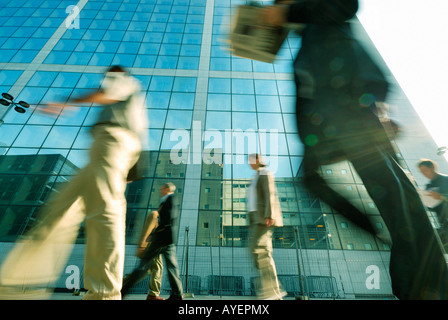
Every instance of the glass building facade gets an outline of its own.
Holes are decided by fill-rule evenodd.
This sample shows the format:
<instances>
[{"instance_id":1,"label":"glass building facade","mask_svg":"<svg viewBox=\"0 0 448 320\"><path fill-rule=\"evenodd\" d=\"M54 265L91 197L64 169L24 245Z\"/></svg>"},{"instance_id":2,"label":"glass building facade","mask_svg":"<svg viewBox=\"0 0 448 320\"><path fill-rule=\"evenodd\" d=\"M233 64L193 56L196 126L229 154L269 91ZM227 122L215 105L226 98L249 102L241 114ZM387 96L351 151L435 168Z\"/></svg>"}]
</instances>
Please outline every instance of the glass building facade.
<instances>
[{"instance_id":1,"label":"glass building facade","mask_svg":"<svg viewBox=\"0 0 448 320\"><path fill-rule=\"evenodd\" d=\"M141 82L149 117L148 144L143 147L149 158L146 178L129 184L127 190L126 242L127 246L125 272L130 272L136 264L135 249L147 212L157 209L159 202L158 187L169 181L176 185L181 211L178 256L185 289L196 294L233 295L253 295L256 272L248 251L248 219L246 209L246 192L253 174L247 163L248 153L259 152L265 155L275 175L285 226L276 230L274 236L274 257L282 284L290 295L306 294L310 297L338 298L385 297L392 295L388 273L389 246L361 230L309 193L302 184L301 166L303 147L298 137L294 114L295 88L292 72L292 61L301 44L300 37L291 31L274 64L265 63L232 56L226 42L235 6L247 3L242 0L18 0L0 3L0 92L11 94L17 101L25 101L31 105L24 114L0 105L0 260L4 257L13 244L38 218L38 210L51 192L57 192L58 186L69 181L88 161L88 152L91 142L90 130L101 107L97 105L85 105L81 108L64 108L55 116L42 115L38 110L48 102L74 97L99 88L105 69L114 64L125 66ZM435 158L436 146L392 76L388 72L393 88L390 104L394 106L391 115L406 129L396 144L404 165L420 184L424 183L414 164L421 157ZM376 208L349 162L343 162L321 168L321 173L336 190L345 195L381 228L386 228ZM67 266L76 265L82 270L85 237L82 228ZM145 294L148 283L146 279L133 290ZM64 289L67 274L62 274L56 286ZM162 294L170 288L165 275ZM371 275L378 276L372 286ZM366 44L372 45L365 34Z\"/></svg>"}]
</instances>

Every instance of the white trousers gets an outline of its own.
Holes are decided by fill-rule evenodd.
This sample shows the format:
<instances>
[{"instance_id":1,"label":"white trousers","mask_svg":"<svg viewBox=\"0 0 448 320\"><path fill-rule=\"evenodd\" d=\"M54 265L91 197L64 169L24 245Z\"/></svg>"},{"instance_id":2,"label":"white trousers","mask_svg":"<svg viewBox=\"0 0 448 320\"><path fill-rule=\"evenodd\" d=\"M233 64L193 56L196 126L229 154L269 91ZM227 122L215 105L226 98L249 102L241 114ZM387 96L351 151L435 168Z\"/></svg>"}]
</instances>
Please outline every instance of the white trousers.
<instances>
[{"instance_id":1,"label":"white trousers","mask_svg":"<svg viewBox=\"0 0 448 320\"><path fill-rule=\"evenodd\" d=\"M124 263L126 201L125 197L126 179L129 170L137 161L142 147L137 136L125 129L118 127L101 125L94 128L93 132L94 140L90 152L90 163L59 191L55 191L43 209L39 224L27 234L26 239L18 242L9 253L0 270L0 285L28 287L50 285L59 278L70 254L79 231L80 224L85 221L86 242L84 272L84 287L88 290L83 299L121 299L121 291Z\"/></svg>"}]
</instances>

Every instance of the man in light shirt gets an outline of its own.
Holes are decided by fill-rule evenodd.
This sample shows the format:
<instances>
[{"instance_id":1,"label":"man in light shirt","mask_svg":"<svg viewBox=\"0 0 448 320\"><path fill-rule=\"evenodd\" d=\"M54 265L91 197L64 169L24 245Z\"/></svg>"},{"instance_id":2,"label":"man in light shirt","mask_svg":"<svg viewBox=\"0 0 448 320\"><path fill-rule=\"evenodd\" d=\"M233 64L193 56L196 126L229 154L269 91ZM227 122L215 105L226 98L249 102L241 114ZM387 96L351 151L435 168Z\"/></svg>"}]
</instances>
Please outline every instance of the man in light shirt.
<instances>
[{"instance_id":1,"label":"man in light shirt","mask_svg":"<svg viewBox=\"0 0 448 320\"><path fill-rule=\"evenodd\" d=\"M249 248L260 276L259 286L257 293L259 299L268 300L280 300L287 294L281 288L277 277L277 273L275 263L272 256L273 250L272 239L273 227L283 227L283 219L276 188L273 174L268 170L262 160L261 155L252 153L249 157L249 163L251 167L256 173L247 192L247 210L249 213L249 230L250 234L249 239Z\"/></svg>"},{"instance_id":2,"label":"man in light shirt","mask_svg":"<svg viewBox=\"0 0 448 320\"><path fill-rule=\"evenodd\" d=\"M26 241L19 241L7 257L0 270L0 286L19 289L24 288L41 288L55 282L59 277L68 258L79 231L80 224L85 221L86 238L84 272L84 287L88 290L83 298L92 300L121 299L121 290L124 264L126 203L125 192L129 170L138 160L142 147L141 138L147 126L147 118L146 107L140 93L140 83L119 66L114 66L107 70L100 90L61 104L49 103L48 108L41 111L53 113L55 109L73 104L82 106L89 106L93 103L104 106L95 125L92 129L93 141L90 151L90 163L51 197L38 219L38 223L26 236Z\"/></svg>"}]
</instances>

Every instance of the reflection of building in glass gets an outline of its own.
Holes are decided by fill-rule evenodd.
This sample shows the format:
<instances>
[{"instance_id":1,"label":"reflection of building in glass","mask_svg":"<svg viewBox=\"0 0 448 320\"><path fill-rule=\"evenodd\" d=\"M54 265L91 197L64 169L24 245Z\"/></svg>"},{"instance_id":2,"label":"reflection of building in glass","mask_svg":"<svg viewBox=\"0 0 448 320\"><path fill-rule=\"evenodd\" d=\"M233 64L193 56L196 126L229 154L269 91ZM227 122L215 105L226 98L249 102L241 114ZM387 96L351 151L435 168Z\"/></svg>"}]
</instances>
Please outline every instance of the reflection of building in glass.
<instances>
[{"instance_id":1,"label":"reflection of building in glass","mask_svg":"<svg viewBox=\"0 0 448 320\"><path fill-rule=\"evenodd\" d=\"M0 262L13 241L25 231L48 195L88 163L91 140L90 132L101 107L87 104L75 109L64 108L57 116L49 117L36 111L46 103L98 89L105 69L112 64L120 64L128 68L141 82L150 121L148 131L149 143L143 147L149 158L146 177L127 186L126 246L125 273L136 265L135 245L148 211L157 209L160 199L158 188L169 180L176 185L181 212L178 251L181 274L188 277L190 291L199 294L252 294L255 271L247 249L248 226L245 200L247 188L253 173L246 161L247 153L258 152L264 154L274 172L285 225L274 232L274 255L280 280L291 295L306 292L312 297L332 297L345 298L390 296L391 291L388 273L389 246L359 229L309 193L303 186L301 175L303 148L297 133L295 114L295 88L292 73L292 60L300 46L300 36L290 32L274 64L269 64L231 56L225 44L234 8L240 1L218 0L113 0L79 1L79 28L66 29L67 1L45 1L22 0L0 2L0 90L32 104L26 114L0 112L3 123L0 127ZM404 167L413 174L419 186L427 182L413 165L422 157L438 160L442 172L448 172L446 161L436 155L436 146L392 75L387 72L392 85L391 116L404 129L396 142ZM371 218L378 227L385 227L378 212L349 163L342 162L321 168L322 176ZM82 227L69 264L83 266L84 236ZM380 289L369 289L366 284L368 266L377 266L380 273ZM141 283L134 291L146 292L148 283ZM65 288L65 279L63 274L57 287ZM368 35L361 33L370 47ZM173 149L181 150L177 155L171 153Z\"/></svg>"},{"instance_id":2,"label":"reflection of building in glass","mask_svg":"<svg viewBox=\"0 0 448 320\"><path fill-rule=\"evenodd\" d=\"M78 168L68 161L63 156L56 154L43 155L12 155L0 156L0 239L3 241L13 241L22 234L36 221L38 209L44 203L50 193L56 191L60 185L67 181L66 176L72 175Z\"/></svg>"}]
</instances>

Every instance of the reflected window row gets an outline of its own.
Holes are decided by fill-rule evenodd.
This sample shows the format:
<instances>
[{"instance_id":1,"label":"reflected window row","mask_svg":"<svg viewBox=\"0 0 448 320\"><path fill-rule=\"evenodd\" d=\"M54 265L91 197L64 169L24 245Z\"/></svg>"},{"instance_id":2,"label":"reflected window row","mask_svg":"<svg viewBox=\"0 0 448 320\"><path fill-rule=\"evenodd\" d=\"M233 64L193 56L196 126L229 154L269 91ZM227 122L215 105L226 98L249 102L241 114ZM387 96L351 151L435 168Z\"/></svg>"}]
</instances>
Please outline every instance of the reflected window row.
<instances>
[{"instance_id":1,"label":"reflected window row","mask_svg":"<svg viewBox=\"0 0 448 320\"><path fill-rule=\"evenodd\" d=\"M85 89L98 88L101 84L104 74L100 73L86 73L66 72L36 71L24 89L31 87L48 87L55 88ZM196 90L196 78L192 77L168 76L152 76L134 75L140 81L143 90L154 91L193 92ZM22 71L13 71L5 70L0 72L0 85L13 84L13 79L17 80Z\"/></svg>"},{"instance_id":2,"label":"reflected window row","mask_svg":"<svg viewBox=\"0 0 448 320\"><path fill-rule=\"evenodd\" d=\"M244 155L255 152L261 153L271 158L273 168L282 166L277 161L283 162L283 156L298 156L303 155L303 147L296 133L276 133L260 134L255 131L250 132L206 131L203 137L203 141L194 146L202 148L204 162L210 162L223 163L226 167L232 164L237 165L245 160ZM89 149L92 142L90 127L86 127L59 125L26 125L4 124L2 128L3 134L1 139L2 147L10 153L21 148L28 149L36 148L47 149ZM179 150L179 155L175 154L179 162L187 163L191 139L191 135L189 130L192 113L174 111L167 116L165 123L165 129L148 129L148 145L144 145L144 150Z\"/></svg>"},{"instance_id":3,"label":"reflected window row","mask_svg":"<svg viewBox=\"0 0 448 320\"><path fill-rule=\"evenodd\" d=\"M316 214L306 213L295 214L297 221L290 225L286 224L281 228L276 228L273 235L273 246L277 248L287 248L294 249L355 250L368 251L375 250L386 251L390 250L388 245L377 240L371 235L352 226L347 227L343 227L345 222L341 222L341 216L336 214L326 215L324 220L321 213ZM202 246L247 247L249 239L249 228L247 218L247 214L243 212L201 210L199 213L197 234L196 241L197 245Z\"/></svg>"},{"instance_id":4,"label":"reflected window row","mask_svg":"<svg viewBox=\"0 0 448 320\"><path fill-rule=\"evenodd\" d=\"M122 53L130 54L164 56L186 56L199 57L200 53L200 44L194 44L162 43L140 42L135 42L131 39L127 39L122 42L118 40L83 40L61 39L53 49L54 52L91 52L99 54L110 54L115 53L124 54Z\"/></svg>"},{"instance_id":5,"label":"reflected window row","mask_svg":"<svg viewBox=\"0 0 448 320\"><path fill-rule=\"evenodd\" d=\"M174 69L197 70L199 66L199 58L190 56L170 56L154 55L134 54L120 53L116 54L110 53L71 52L60 51L62 52L51 52L45 60L44 63L49 64L60 64L81 65L100 66L121 65L125 67L146 68Z\"/></svg>"},{"instance_id":6,"label":"reflected window row","mask_svg":"<svg viewBox=\"0 0 448 320\"><path fill-rule=\"evenodd\" d=\"M202 157L195 158L186 150L181 150L165 149L166 151L160 153L158 162L151 160L147 167L147 177L185 178L185 165L198 161L203 163L203 179L207 180L220 179L251 179L254 173L248 164L247 154L224 154L210 161L210 150L203 150ZM62 157L67 160L65 167L69 168L70 174L74 174L79 169L84 167L89 162L89 149L85 149L44 147L39 146L37 147L3 147L0 149L4 155L10 157L14 156L45 155L57 155ZM297 176L302 162L302 156L274 155L266 155L265 157L270 169L278 179L287 178L293 178ZM154 151L144 150L153 155L159 154L158 150ZM159 163L162 155L166 158L165 164ZM218 150L211 150L216 154L218 154ZM287 196L285 202L290 200Z\"/></svg>"},{"instance_id":7,"label":"reflected window row","mask_svg":"<svg viewBox=\"0 0 448 320\"><path fill-rule=\"evenodd\" d=\"M59 176L55 180L55 176L37 175L26 175L18 176L0 174L0 180L2 183L0 186L0 241L16 241L17 237L27 232L40 218L40 209L52 192L55 192L65 184L70 181L70 177L66 178ZM126 222L126 244L136 244L141 233L146 217L149 212L158 208L160 203L160 197L159 190L162 185L167 182L172 182L177 186L176 195L179 199L179 210L181 207L184 181L179 179L146 179L128 185L126 191L126 197L128 204ZM85 243L85 238L83 224L78 236L77 243Z\"/></svg>"},{"instance_id":8,"label":"reflected window row","mask_svg":"<svg viewBox=\"0 0 448 320\"><path fill-rule=\"evenodd\" d=\"M267 134L284 133L282 132L292 133L296 132L295 114L289 114L262 112L246 112L212 111L208 111L206 115L206 130L240 130L244 132L251 130L264 130L268 132ZM272 139L276 139L275 135Z\"/></svg>"},{"instance_id":9,"label":"reflected window row","mask_svg":"<svg viewBox=\"0 0 448 320\"><path fill-rule=\"evenodd\" d=\"M296 91L294 81L290 80L280 80L258 79L214 78L213 77L209 79L208 88L208 92L216 94L230 93L239 94L256 94L269 96L276 95L287 95L294 96Z\"/></svg>"},{"instance_id":10,"label":"reflected window row","mask_svg":"<svg viewBox=\"0 0 448 320\"><path fill-rule=\"evenodd\" d=\"M377 250L377 244L371 236L364 233L339 215L329 215L321 216L322 208L313 196L308 193L298 179L280 179L276 181L280 203L283 211L285 227L280 229L275 237L275 246L291 248L295 245L293 229L298 226L301 239L300 243L307 248L320 249ZM245 245L247 240L247 215L245 211L245 196L250 180L226 180L223 176L222 167L218 165L210 165L203 168L199 208L202 213L198 222L198 245L204 245L208 241L200 238L214 234L224 234L222 246L236 246ZM11 205L12 210L28 205L30 215L34 214L33 206L44 204L48 195L70 181L70 174L77 170L76 166L67 167L68 161L61 156L52 154L46 156L40 155L4 156L0 162L0 169L6 173L0 176L0 202L4 205ZM185 165L174 165L169 152L161 153L154 152L150 158L151 169L154 173L154 178L149 178L129 184L126 191L129 210L145 212L145 208L151 210L157 208L159 201L158 189L164 182L171 181L175 183L180 198L183 192ZM11 222L11 215L3 212L1 220L9 223L3 228L9 231L5 234L10 236L9 230L24 230L27 218L20 222ZM130 235L138 225L137 220L129 219ZM388 246L384 245L378 250L388 250ZM19 174L25 171L37 173L35 174ZM383 222L379 220L376 225L382 227ZM203 177L214 178L217 180L208 180ZM307 213L314 209L315 214Z\"/></svg>"},{"instance_id":11,"label":"reflected window row","mask_svg":"<svg viewBox=\"0 0 448 320\"><path fill-rule=\"evenodd\" d=\"M32 105L54 101L60 101L68 98L82 95L99 88L104 75L100 74L63 72L54 72L38 71L33 76L25 87L16 98L17 101L23 100ZM135 76L141 83L143 92L146 96L148 106L152 108L161 108L192 109L194 100L194 94L196 90L196 78L188 77L158 76ZM0 87L9 87L13 85L22 73L22 71L4 70L0 72ZM27 112L26 114L21 114L19 119L27 116L31 113Z\"/></svg>"}]
</instances>

